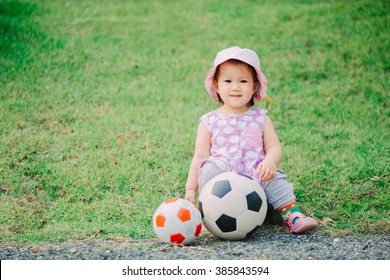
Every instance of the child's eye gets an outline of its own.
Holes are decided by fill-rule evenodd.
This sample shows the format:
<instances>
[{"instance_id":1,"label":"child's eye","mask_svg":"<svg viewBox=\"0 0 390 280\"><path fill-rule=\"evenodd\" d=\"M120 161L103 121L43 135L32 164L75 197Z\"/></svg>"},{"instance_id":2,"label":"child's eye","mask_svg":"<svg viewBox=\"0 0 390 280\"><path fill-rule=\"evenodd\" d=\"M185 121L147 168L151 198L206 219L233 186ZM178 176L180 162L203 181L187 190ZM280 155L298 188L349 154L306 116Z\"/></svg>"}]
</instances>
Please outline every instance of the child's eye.
<instances>
[{"instance_id":1,"label":"child's eye","mask_svg":"<svg viewBox=\"0 0 390 280\"><path fill-rule=\"evenodd\" d=\"M241 80L241 83L247 83L249 81L245 80Z\"/></svg>"},{"instance_id":2,"label":"child's eye","mask_svg":"<svg viewBox=\"0 0 390 280\"><path fill-rule=\"evenodd\" d=\"M231 80L225 80L225 83L231 83Z\"/></svg>"}]
</instances>

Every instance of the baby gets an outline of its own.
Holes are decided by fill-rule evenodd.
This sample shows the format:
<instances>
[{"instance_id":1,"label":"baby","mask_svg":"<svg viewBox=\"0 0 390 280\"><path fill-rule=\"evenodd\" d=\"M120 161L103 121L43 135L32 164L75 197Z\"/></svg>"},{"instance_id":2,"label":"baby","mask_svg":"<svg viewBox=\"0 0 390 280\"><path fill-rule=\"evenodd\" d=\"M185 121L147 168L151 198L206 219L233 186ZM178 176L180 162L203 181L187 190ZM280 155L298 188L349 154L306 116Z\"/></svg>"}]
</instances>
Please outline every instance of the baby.
<instances>
[{"instance_id":1,"label":"baby","mask_svg":"<svg viewBox=\"0 0 390 280\"><path fill-rule=\"evenodd\" d=\"M194 155L191 163L187 181L185 199L195 203L197 189L202 189L207 182L220 173L233 171L257 179L264 190L268 201L273 207L281 213L287 231L293 233L303 233L317 227L317 222L312 218L304 216L297 205L293 191L287 181L287 176L277 168L282 158L282 152L280 143L271 120L266 110L251 107L264 96L267 88L267 81L260 67L260 61L255 51L233 47L222 50L218 53L214 61L214 65L206 75L205 86L212 99L222 106L218 109L201 116L198 128Z\"/></svg>"}]
</instances>

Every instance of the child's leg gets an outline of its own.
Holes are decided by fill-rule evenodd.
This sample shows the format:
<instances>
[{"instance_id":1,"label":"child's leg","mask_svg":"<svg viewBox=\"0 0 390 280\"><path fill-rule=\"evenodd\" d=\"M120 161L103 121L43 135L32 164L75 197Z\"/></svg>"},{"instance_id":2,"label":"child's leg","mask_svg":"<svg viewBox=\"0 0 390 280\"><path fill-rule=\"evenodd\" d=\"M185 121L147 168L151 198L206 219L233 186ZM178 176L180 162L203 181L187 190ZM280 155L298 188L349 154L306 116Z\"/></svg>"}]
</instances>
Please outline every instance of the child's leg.
<instances>
[{"instance_id":1,"label":"child's leg","mask_svg":"<svg viewBox=\"0 0 390 280\"><path fill-rule=\"evenodd\" d=\"M287 203L291 201L295 201L295 196L291 187L287 181L287 175L282 172L278 170L275 178L262 184L264 190L267 197L268 202L275 208L273 209L278 209Z\"/></svg>"},{"instance_id":2,"label":"child's leg","mask_svg":"<svg viewBox=\"0 0 390 280\"><path fill-rule=\"evenodd\" d=\"M283 219L286 227L289 232L302 233L317 227L317 222L313 219L309 217L305 217L301 212L296 202L295 197L293 190L287 181L287 177L285 174L278 170L276 177L274 179L262 184L267 197L268 202L277 210L281 213Z\"/></svg>"}]
</instances>

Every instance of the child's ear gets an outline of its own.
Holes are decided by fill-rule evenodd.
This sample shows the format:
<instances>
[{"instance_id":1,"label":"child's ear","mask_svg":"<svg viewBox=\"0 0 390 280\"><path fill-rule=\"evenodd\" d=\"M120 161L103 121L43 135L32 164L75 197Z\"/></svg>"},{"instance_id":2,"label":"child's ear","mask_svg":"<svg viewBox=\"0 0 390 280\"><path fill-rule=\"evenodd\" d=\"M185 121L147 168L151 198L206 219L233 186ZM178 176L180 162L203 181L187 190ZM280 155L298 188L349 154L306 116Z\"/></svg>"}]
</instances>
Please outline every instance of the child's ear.
<instances>
[{"instance_id":1,"label":"child's ear","mask_svg":"<svg viewBox=\"0 0 390 280\"><path fill-rule=\"evenodd\" d=\"M255 93L260 87L260 82L258 81L257 80L254 84L253 90L254 90Z\"/></svg>"},{"instance_id":2,"label":"child's ear","mask_svg":"<svg viewBox=\"0 0 390 280\"><path fill-rule=\"evenodd\" d=\"M213 81L213 85L216 91L218 92L218 84L216 80L214 79Z\"/></svg>"}]
</instances>

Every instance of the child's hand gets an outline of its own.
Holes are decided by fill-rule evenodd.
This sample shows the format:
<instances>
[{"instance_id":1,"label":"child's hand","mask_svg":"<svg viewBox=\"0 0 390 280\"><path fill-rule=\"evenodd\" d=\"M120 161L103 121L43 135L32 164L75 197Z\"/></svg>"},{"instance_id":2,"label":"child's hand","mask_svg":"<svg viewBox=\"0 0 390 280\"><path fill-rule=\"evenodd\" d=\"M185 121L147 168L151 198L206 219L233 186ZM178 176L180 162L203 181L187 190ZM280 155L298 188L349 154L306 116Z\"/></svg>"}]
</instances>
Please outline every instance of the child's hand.
<instances>
[{"instance_id":1,"label":"child's hand","mask_svg":"<svg viewBox=\"0 0 390 280\"><path fill-rule=\"evenodd\" d=\"M265 158L258 166L257 168L257 172L260 179L264 182L268 181L272 179L276 176L277 168L277 167L276 163L272 160Z\"/></svg>"},{"instance_id":2,"label":"child's hand","mask_svg":"<svg viewBox=\"0 0 390 280\"><path fill-rule=\"evenodd\" d=\"M189 201L194 204L195 204L196 192L195 190L186 190L185 199Z\"/></svg>"}]
</instances>

